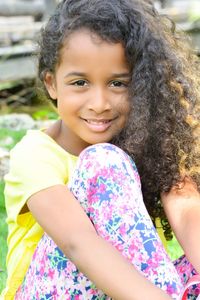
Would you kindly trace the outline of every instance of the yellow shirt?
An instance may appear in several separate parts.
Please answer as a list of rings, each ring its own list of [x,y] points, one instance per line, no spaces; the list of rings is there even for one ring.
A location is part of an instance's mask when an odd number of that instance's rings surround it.
[[[29,212],[22,214],[20,212],[29,197],[40,190],[59,184],[66,185],[73,171],[77,158],[67,152],[62,148],[51,138],[43,132],[38,130],[30,130],[16,146],[11,150],[10,157],[10,171],[5,177],[5,198],[7,214],[8,232],[8,241],[7,270],[8,274],[6,287],[2,293],[0,299],[8,300],[12,300],[18,288],[22,282],[31,261],[35,249],[43,233],[42,229]]]

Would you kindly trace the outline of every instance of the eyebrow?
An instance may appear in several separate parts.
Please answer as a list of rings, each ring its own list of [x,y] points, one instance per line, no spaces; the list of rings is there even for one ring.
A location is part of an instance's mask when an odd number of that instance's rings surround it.
[[[65,78],[72,76],[78,76],[83,77],[87,76],[87,74],[82,72],[71,72],[67,73],[64,77]],[[115,73],[111,74],[111,77],[120,78],[130,78],[130,73]]]
[[[130,73],[113,73],[112,76],[113,77],[126,78],[130,78]]]

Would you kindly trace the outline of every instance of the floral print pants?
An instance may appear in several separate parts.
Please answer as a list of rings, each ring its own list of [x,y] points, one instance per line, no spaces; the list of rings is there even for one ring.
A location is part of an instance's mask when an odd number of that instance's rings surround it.
[[[68,185],[71,190],[84,209],[94,226],[98,234],[113,245],[148,279],[167,293],[174,299],[179,299],[184,285],[190,276],[195,272],[184,256],[174,263],[171,262],[153,225],[145,206],[143,202],[140,180],[136,167],[134,163],[127,154],[117,147],[110,144],[105,143],[91,146],[85,149],[80,155],[73,175]],[[44,300],[49,299],[54,300],[58,299],[73,300],[95,300],[110,299],[79,271],[76,267],[62,252],[48,235],[44,234],[37,247],[29,268],[22,284],[16,293],[15,300]],[[190,294],[188,299],[197,299],[194,295]],[[199,292],[195,290],[194,294]]]

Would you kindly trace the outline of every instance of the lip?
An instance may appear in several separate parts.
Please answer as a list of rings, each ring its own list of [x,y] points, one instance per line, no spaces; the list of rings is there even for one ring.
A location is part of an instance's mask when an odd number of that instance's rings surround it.
[[[86,124],[89,129],[95,132],[103,132],[107,130],[111,125],[114,119],[85,119],[84,117],[83,121],[84,120]]]

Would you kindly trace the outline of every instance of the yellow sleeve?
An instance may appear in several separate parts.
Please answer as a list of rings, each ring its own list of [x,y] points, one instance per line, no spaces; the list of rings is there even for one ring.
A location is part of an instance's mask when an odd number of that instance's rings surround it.
[[[19,214],[22,208],[30,196],[39,191],[54,185],[67,183],[69,177],[71,156],[48,136],[42,132],[31,130],[10,153],[10,172],[5,177],[5,192],[6,206],[8,217],[8,223],[10,218],[16,222]]]

